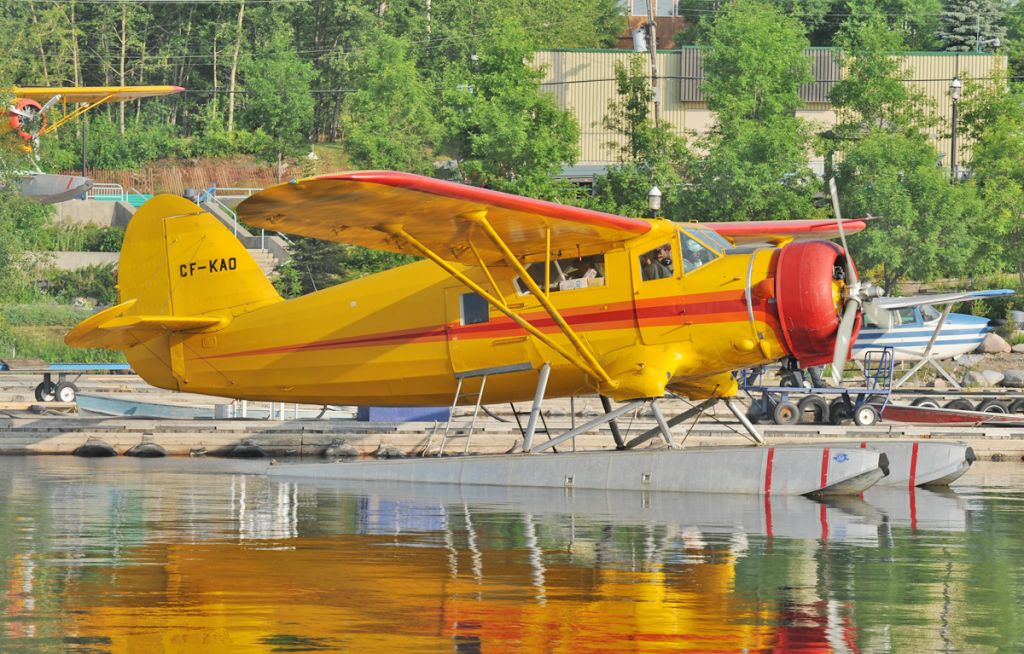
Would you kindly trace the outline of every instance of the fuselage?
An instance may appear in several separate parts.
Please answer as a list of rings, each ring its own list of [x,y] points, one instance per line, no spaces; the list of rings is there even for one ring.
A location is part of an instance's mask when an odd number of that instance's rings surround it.
[[[991,329],[988,318],[966,314],[950,313],[936,335],[936,328],[940,319],[940,313],[928,304],[923,307],[909,307],[898,310],[899,322],[888,330],[871,324],[865,324],[853,346],[854,357],[859,358],[866,351],[889,347],[893,349],[894,361],[916,361],[921,359],[931,342],[931,356],[939,360],[953,358],[976,350]]]
[[[602,392],[621,399],[662,395],[666,388],[695,398],[736,393],[730,371],[779,359],[791,352],[780,321],[775,284],[780,248],[771,246],[730,253],[725,242],[696,227],[655,220],[651,232],[591,258],[562,253],[544,277],[542,261],[535,279],[549,285],[548,298],[617,384],[611,388],[577,367],[429,261],[420,261],[236,316],[221,330],[184,335],[179,375],[171,375],[162,347],[133,347],[125,353],[135,369],[154,385],[186,391],[241,398],[297,402],[390,405],[442,405],[452,403],[459,373],[529,364],[523,371],[488,376],[484,402],[524,401],[533,397],[539,369],[545,362],[551,365],[547,396]],[[459,267],[473,281],[499,294],[507,306],[567,349],[575,347],[509,266]],[[650,254],[667,245],[668,275],[654,274]],[[475,402],[481,379],[474,376],[463,386],[461,402]],[[834,294],[830,277],[825,283],[829,297]]]

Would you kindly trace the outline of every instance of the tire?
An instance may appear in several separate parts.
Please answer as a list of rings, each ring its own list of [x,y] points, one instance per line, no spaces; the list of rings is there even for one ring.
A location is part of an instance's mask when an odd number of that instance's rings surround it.
[[[792,402],[787,400],[778,403],[773,412],[773,417],[775,424],[782,425],[790,425],[797,424],[800,418],[800,413],[797,405]]]
[[[1024,414],[1024,399],[1019,399],[1012,402],[1009,406],[1009,413],[1016,414]]]
[[[946,403],[943,408],[955,410],[962,410],[973,411],[974,407],[969,400],[962,398],[957,398]]]
[[[747,419],[753,424],[758,424],[766,417],[763,410],[761,400],[754,400],[752,403],[746,414]]]
[[[799,422],[803,424],[824,424],[828,423],[829,408],[825,400],[816,395],[810,395],[801,399],[797,404],[799,418]],[[808,416],[808,412],[813,412],[813,416]]]
[[[55,385],[44,381],[38,384],[35,388],[35,392],[34,392],[36,400],[42,402],[50,402],[55,400]]]
[[[939,408],[940,406],[938,401],[930,397],[917,397],[910,405],[914,407],[935,408]]]
[[[1009,404],[1006,402],[994,399],[988,399],[982,401],[977,405],[976,410],[980,412],[1003,414],[1009,413]]]
[[[872,405],[864,404],[855,410],[853,418],[856,425],[861,426],[870,426],[876,424],[879,420],[879,416],[877,411]]]
[[[71,403],[75,402],[77,395],[77,389],[73,384],[66,382],[56,384],[54,392],[55,400],[64,403]]]
[[[833,425],[840,425],[848,421],[853,417],[850,409],[846,403],[844,398],[840,397],[831,401],[829,405],[829,422]]]

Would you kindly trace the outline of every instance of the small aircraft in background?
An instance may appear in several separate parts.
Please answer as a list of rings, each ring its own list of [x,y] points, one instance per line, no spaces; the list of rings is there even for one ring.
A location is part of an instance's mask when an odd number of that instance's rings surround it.
[[[14,87],[11,92],[15,99],[6,107],[9,129],[16,133],[35,170],[17,172],[21,193],[44,203],[51,204],[82,196],[92,187],[92,180],[85,176],[50,174],[38,170],[38,151],[41,138],[89,111],[104,104],[131,101],[143,98],[177,93],[185,89],[175,86],[122,86],[118,87]],[[48,123],[48,113],[56,106],[61,107],[60,117]]]
[[[886,347],[891,348],[895,362],[916,362],[914,366],[893,383],[893,388],[898,388],[928,363],[955,388],[960,389],[960,384],[938,363],[976,350],[993,327],[988,318],[950,312],[955,305],[962,302],[1011,295],[1016,291],[1009,289],[986,290],[930,294],[906,298],[894,297],[881,297],[869,301],[864,307],[864,323],[852,347],[852,359],[859,362],[865,352]]]

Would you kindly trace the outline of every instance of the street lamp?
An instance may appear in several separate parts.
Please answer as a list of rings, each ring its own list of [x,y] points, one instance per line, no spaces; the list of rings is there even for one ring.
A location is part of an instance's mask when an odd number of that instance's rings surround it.
[[[662,194],[656,183],[649,192],[647,196],[649,209],[650,209],[652,218],[656,218],[661,206]]]
[[[951,150],[950,167],[952,182],[958,181],[959,175],[957,163],[957,138],[958,116],[958,104],[961,97],[962,87],[962,83],[958,77],[954,77],[951,82],[950,87],[950,95],[952,103],[952,121]]]

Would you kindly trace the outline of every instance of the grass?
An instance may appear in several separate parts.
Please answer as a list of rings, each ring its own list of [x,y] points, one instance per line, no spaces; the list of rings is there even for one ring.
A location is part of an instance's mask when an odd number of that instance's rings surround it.
[[[17,327],[10,329],[14,338],[11,358],[37,358],[52,363],[122,363],[126,360],[121,352],[102,349],[86,349],[72,348],[65,345],[63,339],[67,329],[62,327]]]

